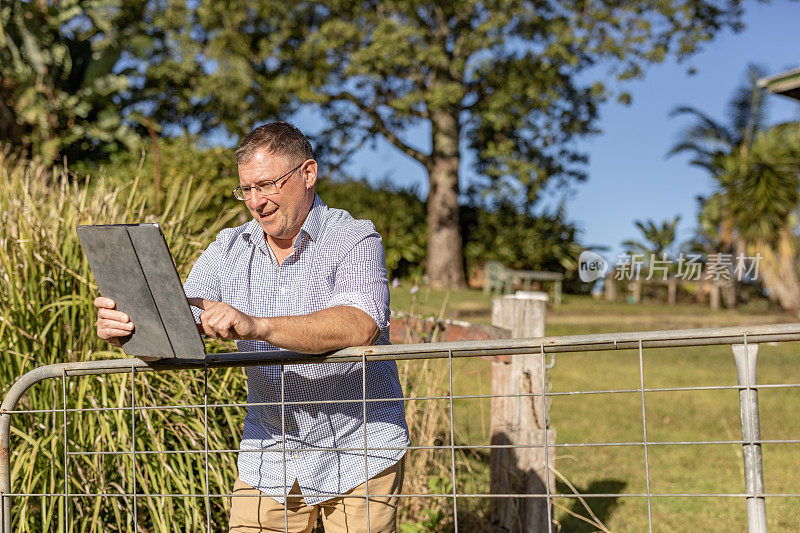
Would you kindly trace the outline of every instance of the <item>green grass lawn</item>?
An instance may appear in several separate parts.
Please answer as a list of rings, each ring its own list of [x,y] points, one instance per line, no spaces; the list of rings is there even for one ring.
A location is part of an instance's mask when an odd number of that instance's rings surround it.
[[[586,297],[566,296],[560,308],[548,308],[546,335],[559,335],[789,322],[794,319],[757,302],[732,310],[710,311],[706,306],[610,303]],[[704,391],[654,392],[644,395],[648,442],[734,440],[741,438],[737,389]],[[740,493],[744,491],[742,452],[740,444],[648,445],[650,489],[654,493]],[[641,443],[643,438],[641,393],[552,396],[550,407],[551,423],[557,433],[557,444],[628,442]],[[555,466],[580,493],[638,493],[646,491],[644,447],[640,444],[627,446],[559,447]],[[737,384],[732,354],[728,346],[648,349],[643,352],[644,387],[729,386]],[[607,351],[603,352],[558,354],[549,376],[553,392],[639,388],[640,380],[638,351]],[[651,497],[653,531],[743,531],[746,527],[745,501],[738,498],[712,497]],[[491,299],[477,291],[439,292],[423,288],[412,296],[407,285],[392,291],[392,309],[436,315],[486,324],[490,322]],[[800,439],[800,388],[762,389],[759,394],[762,439]],[[763,453],[766,492],[800,494],[800,444],[764,444]],[[648,522],[647,500],[639,496],[586,500],[594,513],[610,531],[646,531]],[[456,442],[476,447],[489,442],[490,399],[467,399],[454,401],[454,426]],[[758,383],[800,383],[797,342],[760,346]],[[481,359],[454,361],[454,394],[488,394],[491,390],[491,362]],[[488,493],[488,450],[479,448],[457,467],[460,491]],[[767,503],[768,524],[771,531],[800,531],[800,498],[768,498]],[[568,514],[562,507],[587,517],[588,513],[575,498],[557,499],[556,519],[564,531],[594,531],[598,529]],[[485,511],[487,502],[459,502],[459,510]],[[432,368],[447,391],[446,361]],[[571,493],[567,485],[558,482],[558,492]]]

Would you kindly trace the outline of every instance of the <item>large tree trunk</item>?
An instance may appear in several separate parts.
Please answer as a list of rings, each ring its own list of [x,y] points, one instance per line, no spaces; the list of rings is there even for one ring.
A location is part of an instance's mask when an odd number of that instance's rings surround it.
[[[428,169],[430,178],[430,188],[427,205],[428,215],[428,238],[427,273],[434,288],[455,289],[466,288],[466,283],[463,264],[462,242],[459,220],[459,192],[458,173],[460,156],[459,149],[459,128],[457,116],[446,112],[434,112],[432,119],[432,152]]]
[[[797,249],[794,236],[789,228],[783,228],[774,247],[762,241],[756,242],[756,252],[761,254],[761,259],[759,267],[760,271],[759,275],[763,280],[763,285],[767,292],[768,298],[779,305],[784,310],[796,314],[800,313],[800,283],[798,279],[796,259]]]

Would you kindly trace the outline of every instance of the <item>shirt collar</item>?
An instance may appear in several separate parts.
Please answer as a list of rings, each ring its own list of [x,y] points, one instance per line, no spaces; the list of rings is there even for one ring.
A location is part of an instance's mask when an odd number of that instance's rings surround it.
[[[310,237],[312,241],[316,241],[319,235],[321,228],[324,210],[326,206],[319,197],[319,196],[315,194],[314,201],[307,217],[302,226],[300,231],[305,233]]]
[[[326,206],[316,193],[308,215],[302,226],[300,231],[308,235],[312,241],[316,241],[319,235],[321,228],[324,210]],[[260,225],[255,219],[251,219],[247,224],[247,228],[244,233],[248,242],[253,245],[258,246],[265,243],[263,230]]]

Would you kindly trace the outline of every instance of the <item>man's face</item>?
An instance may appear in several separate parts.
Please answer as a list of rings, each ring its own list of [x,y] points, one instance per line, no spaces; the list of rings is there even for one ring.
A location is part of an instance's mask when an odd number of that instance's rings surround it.
[[[291,239],[296,236],[307,216],[313,197],[316,178],[316,162],[311,160],[281,180],[277,185],[277,189],[274,193],[266,195],[254,191],[251,197],[245,203],[266,234],[275,239]],[[262,184],[267,180],[276,180],[301,163],[278,154],[272,154],[259,149],[248,162],[237,167],[241,186],[254,186]]]

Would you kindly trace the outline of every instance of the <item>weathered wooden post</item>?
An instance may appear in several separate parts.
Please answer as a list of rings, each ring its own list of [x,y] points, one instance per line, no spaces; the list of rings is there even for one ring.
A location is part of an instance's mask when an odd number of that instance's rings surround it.
[[[676,303],[677,285],[678,279],[673,277],[668,279],[667,283],[668,285],[668,295],[667,300],[669,305],[675,305]]]
[[[555,444],[555,430],[549,429],[545,409],[546,402],[542,395],[517,397],[493,397],[491,409],[491,444],[526,446],[518,448],[492,448],[490,454],[491,478],[491,493],[496,494],[551,494],[555,492],[555,477],[544,464],[555,465],[555,448],[544,449],[545,433],[549,444]],[[517,294],[493,299],[492,314],[492,325],[511,330],[512,338],[544,337],[547,295],[540,292],[518,292]],[[547,532],[552,518],[545,497],[531,497],[511,498],[495,498],[492,504],[492,531],[520,533],[525,532]],[[541,354],[511,355],[505,360],[492,361],[492,395],[542,394],[543,382],[542,375],[543,367]]]
[[[641,302],[642,288],[642,280],[638,279],[633,280],[630,285],[632,288],[633,303],[637,303],[637,304]]]
[[[710,306],[712,310],[718,310],[720,306],[720,289],[718,283],[710,282]]]
[[[606,301],[614,301],[616,298],[616,292],[615,275],[614,271],[607,273],[604,282],[604,295]]]

